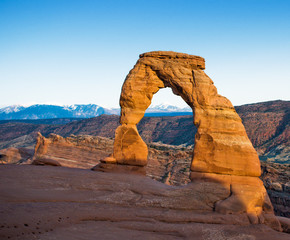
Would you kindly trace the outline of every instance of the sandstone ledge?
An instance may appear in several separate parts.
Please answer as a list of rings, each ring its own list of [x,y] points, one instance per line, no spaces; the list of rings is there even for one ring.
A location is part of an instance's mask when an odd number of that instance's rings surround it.
[[[228,194],[226,189],[218,187],[214,183],[197,185],[189,184],[184,187],[168,186],[143,176],[127,174],[94,172],[88,170],[59,167],[23,165],[6,165],[0,167],[0,174],[1,178],[0,185],[0,239],[8,239],[52,239],[129,239],[220,239],[278,239],[283,240],[289,239],[289,235],[275,231],[263,224],[250,224],[247,214],[220,214],[212,211],[211,202],[217,198]],[[211,195],[207,194],[205,199],[201,196],[204,191],[215,193]]]

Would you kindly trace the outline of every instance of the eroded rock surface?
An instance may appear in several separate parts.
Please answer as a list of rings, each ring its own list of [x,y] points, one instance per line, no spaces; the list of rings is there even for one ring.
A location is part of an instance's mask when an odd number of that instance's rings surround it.
[[[259,155],[261,160],[266,161],[280,163],[290,163],[290,101],[269,101],[269,102],[250,104],[236,107],[236,109],[242,119],[249,137],[256,149]]]
[[[25,148],[17,148],[11,147],[9,148],[8,148],[0,150],[0,164],[14,164],[18,163],[25,162],[33,156],[33,149]]]
[[[48,138],[44,138],[43,136],[39,138],[40,144],[46,143],[49,154],[45,154],[38,158],[39,165],[48,165],[56,159],[64,166],[78,168],[90,169],[94,165],[104,158],[109,152],[113,150],[113,140],[109,138],[89,136],[73,136],[65,138],[58,136],[52,135]],[[150,143],[148,146],[148,164],[144,169],[133,166],[128,166],[127,169],[131,169],[133,173],[145,174],[153,179],[168,185],[178,186],[187,185],[190,181],[190,165],[192,157],[192,147],[185,147],[169,145],[157,143]],[[274,208],[275,214],[286,217],[290,217],[290,187],[289,183],[290,181],[289,164],[284,164],[266,163],[262,162],[262,174],[260,178],[263,182]],[[111,163],[106,166],[98,166],[99,170],[103,172],[107,172],[114,171]],[[81,160],[83,155],[87,157],[90,153],[92,156]],[[125,172],[121,169],[115,169],[115,172]],[[59,141],[53,141],[53,139],[62,139]],[[67,152],[73,153],[75,154],[67,154]],[[90,150],[94,147],[94,151]],[[124,169],[127,167],[124,164]]]
[[[69,137],[65,138],[55,134],[51,134],[47,139],[38,132],[37,142],[35,148],[35,152],[33,158],[34,164],[41,165],[52,165],[56,166],[59,165],[67,167],[75,167],[89,169],[96,165],[99,161],[107,156],[108,152],[112,151],[113,140],[106,138],[101,137],[85,136],[78,136],[72,135]]]
[[[146,109],[150,106],[153,95],[161,88],[170,87],[174,94],[181,96],[186,103],[193,109],[194,123],[197,128],[195,136],[193,155],[190,177],[193,184],[201,185],[214,183],[228,191],[228,195],[224,199],[216,200],[212,208],[214,212],[225,214],[242,214],[246,213],[251,223],[265,223],[276,229],[280,229],[280,225],[274,215],[271,203],[262,182],[259,178],[261,171],[258,155],[250,141],[241,120],[230,101],[226,98],[218,94],[212,80],[204,73],[205,65],[204,59],[200,57],[181,53],[159,51],[141,54],[139,59],[134,67],[127,76],[123,85],[120,100],[121,112],[120,121],[121,125],[116,129],[113,155],[103,161],[112,164],[114,159],[116,164],[143,166],[147,165],[148,150],[146,145],[139,134],[136,126],[143,117]],[[205,198],[210,193],[205,190],[204,194]]]
[[[88,240],[99,239],[183,239],[206,240],[218,239],[269,240],[277,239],[282,240],[290,239],[288,234],[275,231],[264,224],[250,224],[250,219],[246,213],[223,214],[212,211],[216,201],[224,199],[230,194],[228,188],[216,182],[198,182],[189,184],[184,187],[169,186],[158,182],[146,177],[132,174],[94,172],[89,170],[59,167],[24,165],[1,165],[0,170],[0,239],[15,239],[22,240],[39,239],[43,240],[60,239],[65,240],[84,239]]]
[[[171,52],[152,52],[142,54],[134,67],[127,76],[123,85],[120,99],[121,113],[120,122],[121,124],[116,131],[113,156],[117,163],[143,166],[147,164],[147,147],[141,138],[136,128],[136,124],[141,120],[150,104],[153,96],[160,88],[170,87],[174,93],[181,96],[188,105],[192,108],[194,116],[194,123],[197,128],[197,132],[195,136],[195,144],[191,171],[200,172],[249,176],[260,176],[260,168],[258,156],[249,139],[240,118],[229,100],[218,94],[212,80],[204,73],[205,63],[204,59],[200,57],[186,54]]]

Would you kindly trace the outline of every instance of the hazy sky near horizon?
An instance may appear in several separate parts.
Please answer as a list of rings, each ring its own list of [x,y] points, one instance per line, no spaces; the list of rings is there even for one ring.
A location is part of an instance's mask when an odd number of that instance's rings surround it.
[[[157,50],[170,50],[202,56],[206,59],[206,72],[213,80],[219,93],[230,99],[234,105],[280,99],[289,101],[290,76],[290,0],[206,0],[202,1],[188,0],[134,0],[119,1],[108,0],[100,1],[86,0],[0,0],[0,80],[1,86],[0,107],[16,104],[49,103],[66,104],[85,104],[92,103],[106,107],[118,107],[121,89],[124,79],[137,60],[140,53]],[[186,106],[180,98],[173,95],[170,90],[162,90],[153,97],[153,104],[166,102],[173,105]]]

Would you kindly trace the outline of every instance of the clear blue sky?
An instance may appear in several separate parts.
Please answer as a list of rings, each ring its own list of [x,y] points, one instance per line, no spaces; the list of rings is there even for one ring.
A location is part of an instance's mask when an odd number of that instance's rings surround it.
[[[289,100],[290,80],[290,0],[214,0],[210,1],[178,0],[143,0],[127,1],[94,0],[0,0],[0,81],[1,85],[0,106],[35,103],[83,104],[92,103],[107,107],[117,107],[122,84],[127,74],[136,62],[140,53],[156,50],[170,50],[203,56],[206,60],[206,73],[212,78],[220,93],[230,99],[234,105],[278,99]],[[165,102],[181,106],[182,102],[169,91],[160,91],[154,98],[154,104]]]

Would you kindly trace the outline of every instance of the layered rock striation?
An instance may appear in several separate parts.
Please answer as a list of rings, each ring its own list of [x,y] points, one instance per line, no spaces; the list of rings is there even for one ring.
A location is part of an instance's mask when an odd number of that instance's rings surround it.
[[[88,169],[92,167],[101,159],[108,155],[108,151],[112,151],[113,140],[101,137],[85,136],[78,136],[72,135],[69,137],[65,138],[55,134],[51,134],[47,139],[39,133],[38,134],[37,141],[33,158],[33,164],[38,165],[49,165],[81,168]]]

